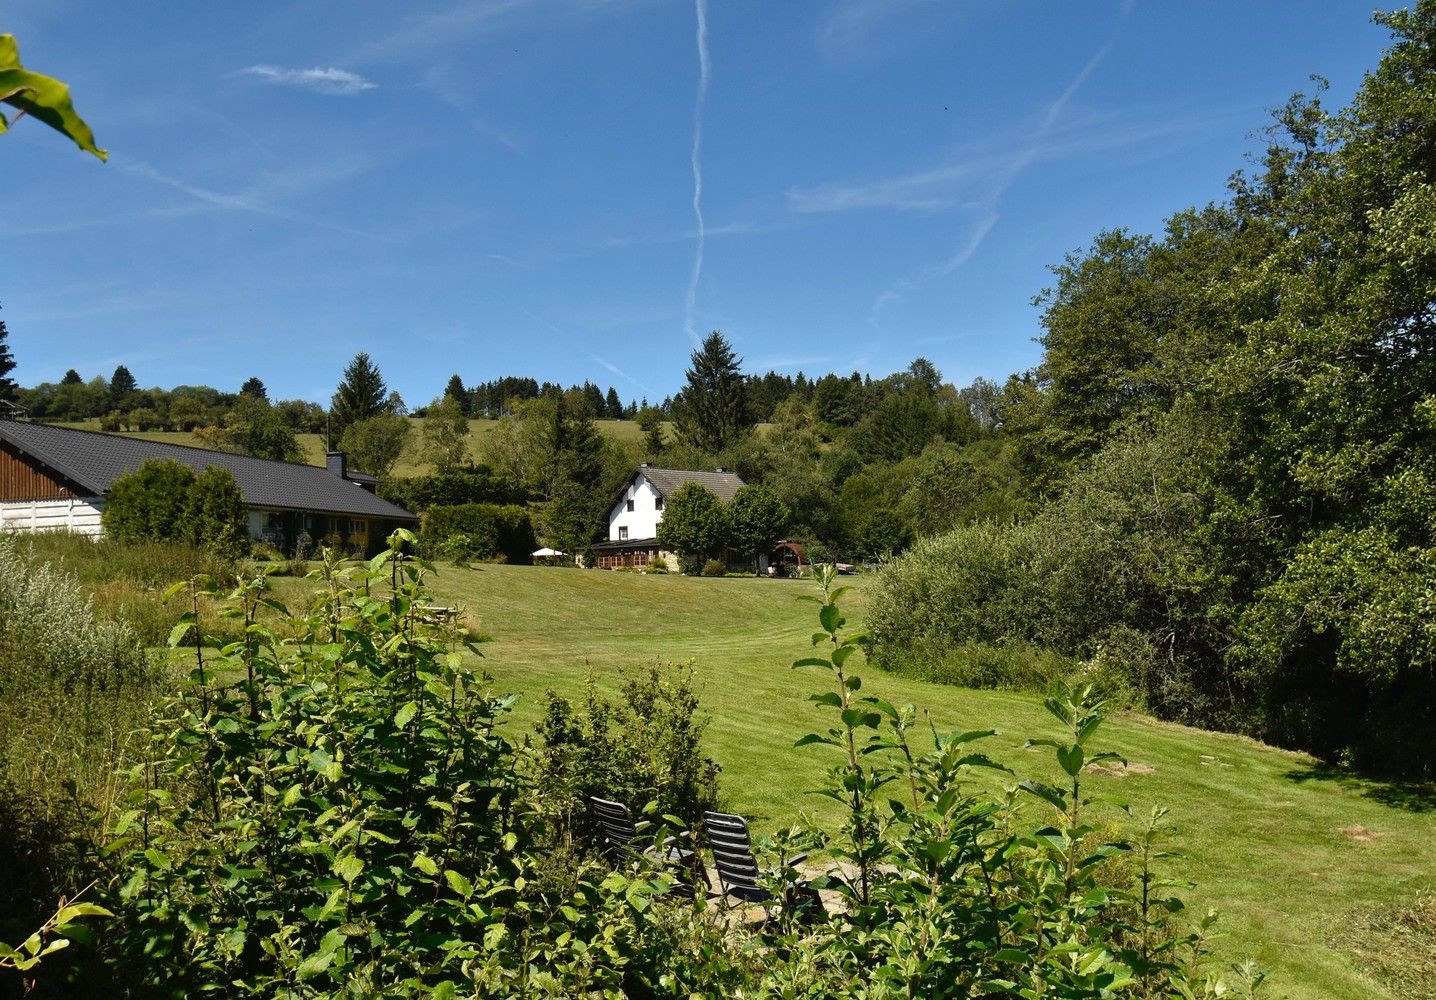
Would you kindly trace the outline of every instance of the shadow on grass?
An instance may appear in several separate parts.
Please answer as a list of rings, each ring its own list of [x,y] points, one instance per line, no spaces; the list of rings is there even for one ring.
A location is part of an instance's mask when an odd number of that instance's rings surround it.
[[[1313,781],[1334,782],[1363,796],[1394,808],[1414,813],[1436,812],[1436,783],[1422,782],[1379,781],[1323,764],[1313,764],[1304,768],[1287,772],[1285,777],[1297,783]]]

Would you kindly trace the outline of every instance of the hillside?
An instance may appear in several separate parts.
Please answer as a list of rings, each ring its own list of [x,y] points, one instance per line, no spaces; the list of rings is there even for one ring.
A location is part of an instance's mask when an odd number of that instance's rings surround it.
[[[422,418],[410,418],[412,433],[407,447],[393,473],[399,476],[415,475],[431,471],[419,460],[418,453]],[[636,422],[624,420],[601,420],[594,422],[601,435],[622,442],[640,442],[644,433]],[[124,436],[188,446],[205,447],[204,443],[190,432],[151,431],[147,432],[124,432]],[[492,433],[498,422],[490,419],[470,419],[470,453],[477,462],[485,438]],[[322,434],[299,434],[298,440],[306,462],[313,465],[323,465],[325,452]],[[63,423],[59,425],[99,431],[99,420]]]
[[[1092,794],[1145,811],[1156,802],[1169,806],[1182,859],[1171,863],[1177,874],[1199,884],[1187,897],[1195,915],[1214,905],[1222,911],[1220,948],[1231,960],[1253,958],[1275,972],[1278,991],[1298,1000],[1403,996],[1380,988],[1359,967],[1348,932],[1381,908],[1405,904],[1436,887],[1429,842],[1436,799],[1429,789],[1389,786],[1333,776],[1308,758],[1243,739],[1125,715],[1104,728],[1108,745],[1135,766],[1127,777],[1091,777]],[[434,588],[447,601],[463,606],[495,640],[484,646],[484,664],[501,690],[523,692],[515,720],[516,738],[538,715],[546,688],[576,695],[590,673],[609,688],[623,670],[655,662],[692,665],[711,722],[708,749],[723,767],[723,790],[731,807],[769,829],[811,812],[831,830],[836,825],[827,801],[803,794],[830,760],[818,749],[793,750],[793,742],[820,722],[806,696],[821,686],[821,677],[788,666],[806,652],[813,606],[795,600],[810,584],[790,581],[688,578],[485,565],[474,569],[442,567]],[[867,669],[864,690],[928,710],[939,729],[996,728],[986,750],[1026,776],[1051,780],[1047,758],[1022,752],[1024,738],[1054,735],[1036,696],[961,689],[902,679]],[[859,579],[849,617],[859,619],[864,580]],[[1110,805],[1105,812],[1113,823],[1125,818]]]

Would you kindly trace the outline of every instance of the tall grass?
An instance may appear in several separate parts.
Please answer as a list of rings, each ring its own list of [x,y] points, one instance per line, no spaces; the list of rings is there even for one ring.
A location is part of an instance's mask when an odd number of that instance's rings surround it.
[[[23,544],[35,562],[54,566],[71,578],[92,598],[95,608],[108,617],[126,623],[143,647],[160,647],[185,609],[180,602],[162,603],[163,590],[176,581],[207,575],[225,587],[235,580],[235,564],[204,549],[182,544],[145,541],[121,542],[62,532],[48,532],[24,536]],[[234,634],[226,634],[221,628],[230,623],[211,620],[206,631],[222,630],[216,641],[230,641],[238,637],[237,627],[230,629]]]
[[[131,758],[153,700],[163,684],[162,672],[146,653],[140,638],[131,626],[98,610],[72,572],[74,562],[47,558],[44,541],[0,534],[0,940],[12,939],[16,930],[27,933],[58,894],[77,890],[86,855],[90,815],[109,812],[119,793],[115,772]]]

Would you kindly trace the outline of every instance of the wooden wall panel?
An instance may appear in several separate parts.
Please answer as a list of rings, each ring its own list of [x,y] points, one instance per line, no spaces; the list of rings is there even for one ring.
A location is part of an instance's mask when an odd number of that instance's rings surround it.
[[[6,443],[0,445],[0,500],[64,499],[76,495],[59,476],[45,469],[42,465]]]

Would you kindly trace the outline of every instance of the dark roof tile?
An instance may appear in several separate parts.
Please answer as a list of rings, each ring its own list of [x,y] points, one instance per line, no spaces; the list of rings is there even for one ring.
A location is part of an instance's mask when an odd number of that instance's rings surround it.
[[[365,490],[353,480],[343,479],[323,468],[109,434],[20,421],[0,420],[0,437],[96,495],[107,495],[115,479],[151,458],[172,459],[199,472],[214,465],[228,470],[233,476],[248,506],[267,509],[287,509],[412,521],[417,519],[412,513]]]

